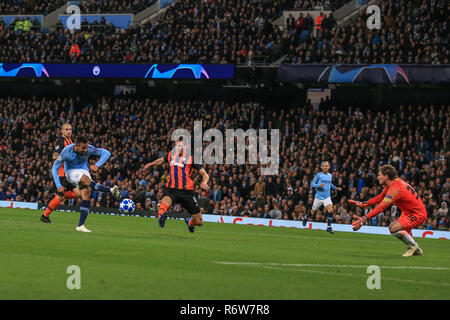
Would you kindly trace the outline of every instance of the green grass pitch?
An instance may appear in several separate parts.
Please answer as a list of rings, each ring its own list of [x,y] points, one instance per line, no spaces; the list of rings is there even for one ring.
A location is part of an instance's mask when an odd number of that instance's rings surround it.
[[[92,233],[75,232],[75,228],[79,217],[78,213],[55,212],[51,214],[52,224],[45,224],[38,220],[43,211],[1,208],[0,216],[0,299],[214,299],[274,299],[278,300],[293,299],[450,299],[450,240],[417,239],[425,255],[406,258],[402,256],[406,247],[394,237],[388,236],[337,232],[333,236],[323,231],[211,223],[206,223],[192,234],[188,232],[184,221],[168,219],[164,228],[158,227],[157,219],[90,214],[86,222]],[[366,269],[370,265],[378,265],[381,269],[381,289],[368,290],[366,283],[369,276]],[[81,270],[81,289],[68,290],[66,284],[68,278],[67,267],[76,264]]]

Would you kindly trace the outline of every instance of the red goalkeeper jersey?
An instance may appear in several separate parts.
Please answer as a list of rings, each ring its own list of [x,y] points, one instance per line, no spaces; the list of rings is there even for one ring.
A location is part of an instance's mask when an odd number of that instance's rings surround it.
[[[390,206],[394,203],[401,209],[403,215],[417,215],[425,217],[427,216],[426,209],[419,195],[408,183],[397,177],[393,182],[390,187],[386,187],[381,194],[367,201],[368,206],[383,202],[367,215],[368,218],[375,216]]]

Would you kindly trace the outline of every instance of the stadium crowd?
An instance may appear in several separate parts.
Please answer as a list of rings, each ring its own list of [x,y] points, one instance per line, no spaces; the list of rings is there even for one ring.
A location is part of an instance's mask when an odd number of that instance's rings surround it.
[[[420,195],[427,209],[428,221],[422,228],[445,230],[450,228],[448,210],[450,195],[449,161],[450,109],[449,105],[435,106],[400,106],[397,110],[369,111],[349,106],[345,108],[335,107],[328,99],[316,107],[310,104],[272,109],[255,102],[228,102],[222,101],[137,99],[128,97],[102,98],[94,103],[87,103],[77,98],[37,98],[1,97],[0,103],[0,200],[32,201],[46,204],[53,196],[55,189],[51,173],[54,144],[59,135],[59,127],[66,122],[72,124],[74,137],[85,134],[93,145],[110,150],[113,155],[93,178],[106,185],[120,185],[122,196],[134,199],[137,209],[157,210],[157,201],[161,198],[168,172],[166,167],[153,168],[150,172],[142,170],[144,164],[166,154],[171,148],[170,134],[176,127],[192,130],[193,120],[202,120],[202,128],[234,129],[263,128],[280,130],[280,173],[273,176],[260,176],[259,165],[204,165],[210,177],[210,192],[205,194],[196,187],[202,212],[227,215],[300,220],[312,206],[314,191],[310,186],[314,174],[318,172],[321,161],[330,161],[334,185],[344,188],[332,195],[335,210],[334,223],[350,223],[353,214],[363,215],[362,209],[348,206],[347,199],[367,200],[382,191],[376,180],[378,165],[388,163],[394,165],[402,178],[409,182]],[[393,206],[369,222],[373,225],[387,225],[399,216],[399,209]],[[92,206],[117,207],[118,203],[107,194],[93,192]],[[325,221],[326,217],[320,210],[311,221]],[[182,207],[176,206],[172,210],[181,211]]]
[[[331,10],[333,11],[340,8],[346,4],[347,3],[351,1],[352,0],[296,0],[294,4],[293,9],[309,10]]]
[[[381,30],[368,30],[366,23],[368,17],[364,12],[353,21],[345,26],[338,26],[332,15],[321,14],[319,19],[313,20],[309,14],[302,15],[297,19],[289,17],[284,28],[271,24],[282,15],[282,10],[292,8],[296,3],[292,1],[282,1],[256,0],[252,2],[237,0],[207,1],[186,0],[175,2],[158,20],[120,30],[104,20],[90,25],[83,20],[81,31],[73,32],[65,30],[61,23],[47,33],[35,28],[25,30],[16,24],[23,18],[6,27],[0,20],[0,62],[34,62],[103,63],[225,63],[245,64],[281,62],[288,63],[372,63],[448,64],[449,58],[448,5],[442,0],[431,1],[421,0],[403,3],[393,0],[380,2],[383,20]],[[133,1],[124,2],[115,1],[124,6],[133,6]]]
[[[450,34],[448,27],[449,15],[448,4],[443,0],[429,1],[423,0],[403,2],[391,0],[377,2],[381,9],[382,24],[381,29],[368,30],[367,21],[370,15],[366,14],[364,10],[355,20],[343,26],[336,26],[332,17],[324,17],[319,28],[316,24],[317,32],[313,37],[312,26],[302,14],[294,23],[286,22],[288,33],[283,35],[282,46],[282,52],[287,54],[282,62],[287,63],[370,63],[448,64],[450,55],[448,46]]]
[[[83,0],[78,4],[83,14],[87,14],[106,13],[110,12],[121,13],[136,13],[145,9],[157,2],[157,0],[116,0],[112,1],[102,0]]]
[[[14,14],[33,14],[46,15],[58,8],[64,5],[68,1],[64,0],[54,0],[50,1],[32,0],[2,0],[0,3],[0,14],[5,14],[9,15]]]

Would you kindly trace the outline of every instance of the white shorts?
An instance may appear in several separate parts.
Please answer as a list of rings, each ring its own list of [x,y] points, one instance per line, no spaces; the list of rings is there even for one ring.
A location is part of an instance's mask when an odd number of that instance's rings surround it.
[[[91,177],[89,171],[84,169],[72,169],[67,171],[66,170],[65,176],[66,174],[66,177],[69,182],[70,183],[78,187],[78,183],[80,182],[82,176],[85,175],[87,175],[91,180]]]
[[[312,210],[318,210],[323,204],[324,208],[328,205],[333,205],[333,204],[330,197],[329,197],[325,199],[319,199],[315,198],[313,203]]]

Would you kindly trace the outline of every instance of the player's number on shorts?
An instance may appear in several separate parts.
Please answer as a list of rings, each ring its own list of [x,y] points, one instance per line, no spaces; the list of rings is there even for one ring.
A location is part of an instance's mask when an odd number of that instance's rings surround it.
[[[411,191],[412,195],[413,195],[417,194],[416,195],[416,199],[419,199],[419,195],[418,193],[416,194],[416,192],[409,184],[407,187],[407,190]]]

